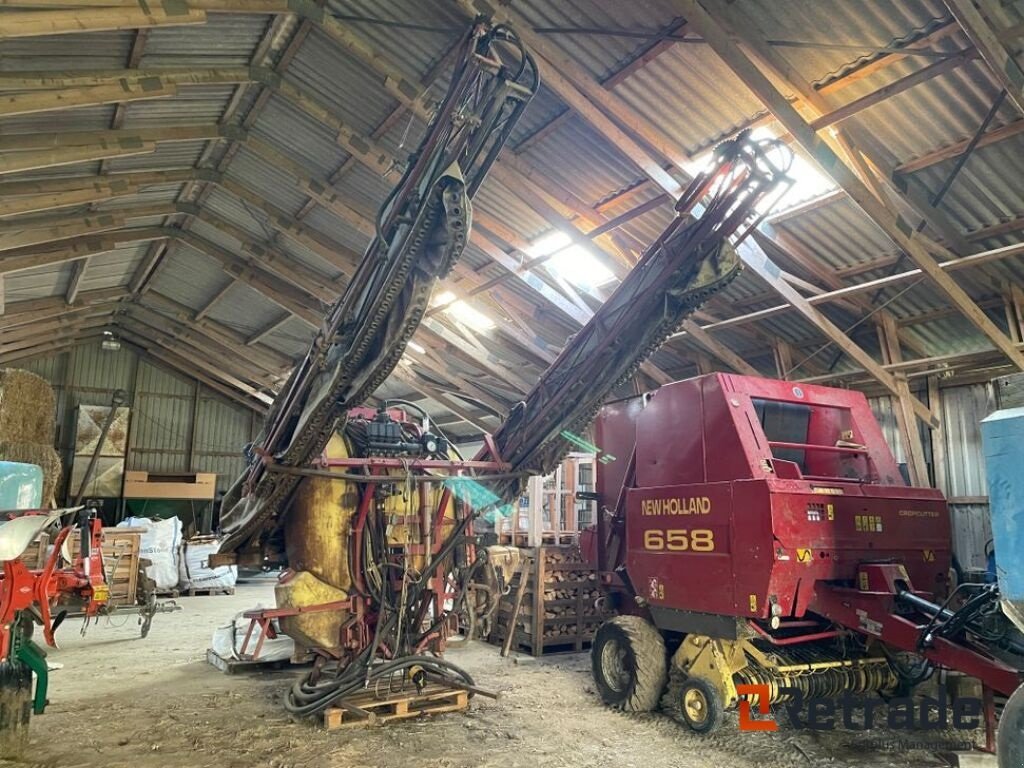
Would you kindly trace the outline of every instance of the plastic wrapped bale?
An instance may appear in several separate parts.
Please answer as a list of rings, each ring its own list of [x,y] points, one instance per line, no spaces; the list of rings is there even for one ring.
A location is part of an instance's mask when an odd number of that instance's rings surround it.
[[[237,567],[233,565],[210,568],[209,557],[217,552],[219,547],[219,539],[215,537],[199,537],[187,541],[183,544],[179,566],[179,586],[181,590],[191,590],[200,591],[211,590],[216,591],[233,589],[237,579]]]
[[[51,445],[26,442],[20,442],[0,440],[0,460],[29,464],[34,464],[40,467],[43,473],[42,496],[42,503],[44,507],[55,506],[56,494],[62,475],[62,464],[59,454]]]
[[[0,441],[16,443],[32,443],[49,446],[53,446],[56,424],[56,401],[52,386],[44,379],[33,373],[16,369],[0,369]]]
[[[142,530],[139,557],[150,561],[150,565],[146,567],[146,575],[153,581],[158,592],[168,592],[176,589],[179,581],[179,561],[182,536],[182,523],[177,517],[160,520],[153,520],[146,518],[130,517],[119,523],[117,528],[136,528]]]

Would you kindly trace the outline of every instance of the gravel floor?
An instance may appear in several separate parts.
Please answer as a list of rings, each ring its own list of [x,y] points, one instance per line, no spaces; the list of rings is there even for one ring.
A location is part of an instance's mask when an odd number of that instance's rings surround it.
[[[808,732],[786,727],[768,734],[739,733],[733,720],[711,737],[699,737],[663,714],[630,716],[604,708],[593,690],[587,654],[534,659],[501,659],[496,648],[478,643],[451,652],[452,659],[471,672],[480,685],[503,693],[498,702],[476,696],[469,712],[373,727],[327,732],[313,722],[294,722],[282,711],[281,695],[297,673],[294,669],[226,676],[204,662],[212,631],[239,611],[274,601],[271,582],[241,584],[234,596],[181,598],[182,612],[157,616],[149,638],[140,639],[134,617],[91,627],[84,638],[70,621],[59,633],[62,647],[49,655],[64,668],[52,673],[49,710],[33,722],[31,765],[53,768],[172,768],[177,766],[231,768],[400,768],[615,766],[619,768],[727,768],[823,766],[895,767],[944,765],[931,750],[892,749],[876,743],[893,739],[950,743],[964,736],[958,733]]]

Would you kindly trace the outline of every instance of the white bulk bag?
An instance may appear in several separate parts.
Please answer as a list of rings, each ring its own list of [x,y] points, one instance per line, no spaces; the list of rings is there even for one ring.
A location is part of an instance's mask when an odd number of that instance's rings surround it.
[[[234,588],[237,578],[237,566],[219,566],[211,569],[208,558],[219,550],[219,540],[213,537],[204,537],[190,540],[183,543],[179,577],[181,589],[214,590]]]
[[[154,581],[158,591],[168,591],[177,588],[179,577],[179,551],[182,535],[182,522],[176,517],[158,520],[144,518],[130,517],[117,524],[118,528],[137,528],[142,530],[140,545],[140,557],[152,561],[146,570],[148,577]]]

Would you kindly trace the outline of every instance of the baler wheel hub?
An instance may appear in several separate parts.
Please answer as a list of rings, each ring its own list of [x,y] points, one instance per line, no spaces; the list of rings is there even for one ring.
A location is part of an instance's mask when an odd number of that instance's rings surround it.
[[[690,676],[683,681],[677,705],[686,724],[694,731],[702,734],[711,732],[717,729],[722,721],[725,707],[719,692],[708,680],[700,677]]]
[[[601,665],[605,672],[605,679],[608,685],[618,693],[626,692],[632,679],[627,667],[627,659],[628,649],[616,639],[612,639],[605,644],[602,650]]]
[[[702,691],[694,688],[687,691],[684,695],[684,706],[688,719],[698,723],[706,721],[708,714],[708,705],[707,700]]]

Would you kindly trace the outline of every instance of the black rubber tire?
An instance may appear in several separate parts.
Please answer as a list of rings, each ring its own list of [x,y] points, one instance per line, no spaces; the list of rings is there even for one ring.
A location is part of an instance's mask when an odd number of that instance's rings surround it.
[[[667,664],[665,643],[660,633],[650,622],[638,616],[618,616],[602,624],[596,634],[591,651],[592,670],[595,682],[602,699],[608,705],[630,712],[649,712],[656,708],[667,682]]]
[[[33,692],[33,679],[31,671],[20,663],[6,662],[0,665],[0,760],[9,760],[16,761],[26,756],[29,744],[29,726],[32,712]]]
[[[678,704],[681,716],[690,729],[701,734],[709,733],[717,729],[723,720],[724,706],[718,691],[707,681],[699,677],[687,677],[681,685]],[[701,705],[702,717],[696,717],[687,703],[688,694],[697,697]]]
[[[1024,764],[1024,686],[1020,686],[1009,698],[1003,710],[997,729],[997,755],[999,768],[1021,768]]]

